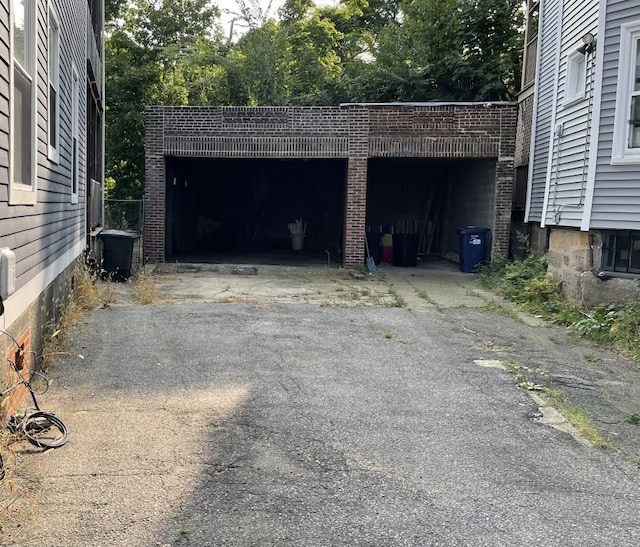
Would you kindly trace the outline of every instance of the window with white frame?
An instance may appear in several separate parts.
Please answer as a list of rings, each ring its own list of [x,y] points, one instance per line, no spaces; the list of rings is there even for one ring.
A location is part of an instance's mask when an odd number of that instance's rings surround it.
[[[11,24],[10,29],[11,37],[10,108],[11,115],[10,124],[10,144],[11,148],[10,165],[10,185],[9,200],[10,204],[34,204],[36,200],[36,29],[36,0],[12,0],[10,5],[11,13]]]
[[[565,103],[573,102],[584,98],[586,85],[586,55],[576,51],[571,53],[567,59],[567,71],[565,89]]]
[[[628,147],[631,149],[640,149],[640,35],[634,38],[633,49],[633,55],[634,59],[633,68],[633,79],[630,94],[630,114],[628,138]]]
[[[50,5],[48,14],[49,18],[48,31],[48,99],[48,155],[49,159],[55,162],[59,162],[59,83],[60,61],[60,31],[58,19],[52,6]]]
[[[80,80],[78,71],[74,63],[72,70],[72,94],[71,99],[72,103],[71,138],[71,203],[78,203],[79,158],[79,112],[80,90]]]
[[[620,49],[618,73],[615,118],[613,146],[611,163],[640,163],[640,21],[630,24],[622,25],[620,36]]]

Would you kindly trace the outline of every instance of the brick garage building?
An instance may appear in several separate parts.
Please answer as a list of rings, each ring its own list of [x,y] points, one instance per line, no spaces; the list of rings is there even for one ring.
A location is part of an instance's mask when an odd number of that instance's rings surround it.
[[[366,226],[374,236],[395,226],[419,233],[421,253],[440,253],[457,250],[456,228],[473,224],[491,227],[491,256],[507,255],[509,247],[517,109],[514,103],[405,103],[401,104],[351,104],[329,107],[149,107],[146,112],[145,260],[152,262],[186,258],[194,260],[217,253],[291,248],[287,224],[301,217],[308,224],[304,252],[330,253],[348,267],[362,264],[365,256],[364,235]]]

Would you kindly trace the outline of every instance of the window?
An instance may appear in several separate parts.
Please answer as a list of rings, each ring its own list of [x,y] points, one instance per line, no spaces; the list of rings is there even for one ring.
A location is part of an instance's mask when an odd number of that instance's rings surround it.
[[[635,37],[633,46],[634,50],[633,53],[634,59],[632,88],[630,92],[630,103],[631,101],[630,113],[628,143],[628,147],[632,149],[636,149],[640,148],[640,37]]]
[[[52,6],[50,6],[49,13],[48,38],[48,93],[49,97],[48,106],[48,155],[49,159],[57,163],[59,160],[59,83],[60,61],[60,33],[58,20]]]
[[[640,22],[621,26],[619,66],[618,72],[614,134],[611,163],[640,163]]]
[[[78,71],[74,63],[72,70],[72,95],[71,100],[72,104],[71,151],[71,203],[78,203],[79,158],[78,157],[79,152],[78,148],[79,144],[79,112],[80,90],[80,83]]]
[[[10,100],[11,104],[10,137],[11,154],[10,159],[10,191],[9,200],[10,204],[34,204],[36,200],[36,118],[35,113],[36,91],[35,79],[36,75],[35,62],[36,51],[35,34],[36,11],[35,0],[12,0],[10,7],[11,11],[11,44],[12,48],[10,80]]]
[[[628,231],[613,231],[604,233],[602,260],[602,271],[626,274],[640,274],[640,232]]]
[[[569,55],[567,61],[567,71],[565,91],[565,103],[569,103],[585,98],[586,74],[586,55],[576,51]]]

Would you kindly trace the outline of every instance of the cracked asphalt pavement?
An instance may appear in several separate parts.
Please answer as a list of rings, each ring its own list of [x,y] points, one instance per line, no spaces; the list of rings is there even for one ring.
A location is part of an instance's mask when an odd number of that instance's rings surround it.
[[[5,513],[0,544],[38,547],[185,546],[398,546],[635,546],[640,544],[640,480],[637,465],[622,453],[640,455],[639,426],[625,422],[625,414],[640,411],[637,365],[607,350],[586,345],[560,329],[497,312],[469,274],[386,268],[383,275],[354,277],[342,271],[258,268],[256,275],[241,276],[216,268],[160,272],[154,281],[166,298],[154,305],[133,304],[124,284],[114,305],[92,311],[73,333],[74,355],[62,360],[50,373],[54,383],[40,404],[65,419],[71,434],[68,445],[43,454],[18,444],[12,458],[15,495]],[[540,406],[508,371],[477,364],[491,360],[520,364],[535,381],[566,393],[572,403],[588,411],[602,434],[620,449],[597,449],[540,422]]]

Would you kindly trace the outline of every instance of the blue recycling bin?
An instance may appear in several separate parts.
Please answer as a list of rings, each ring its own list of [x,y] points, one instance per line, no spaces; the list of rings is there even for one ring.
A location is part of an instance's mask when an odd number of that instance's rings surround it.
[[[477,265],[486,260],[488,244],[487,246],[489,228],[474,226],[468,226],[457,231],[460,248],[460,271],[467,273],[472,273],[476,270]]]
[[[131,274],[134,243],[138,238],[139,234],[120,230],[114,230],[109,229],[101,231],[100,235],[103,245],[103,271],[118,280],[126,280]]]

